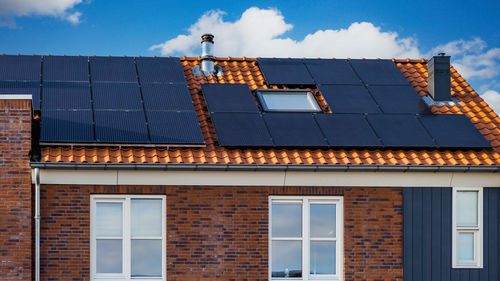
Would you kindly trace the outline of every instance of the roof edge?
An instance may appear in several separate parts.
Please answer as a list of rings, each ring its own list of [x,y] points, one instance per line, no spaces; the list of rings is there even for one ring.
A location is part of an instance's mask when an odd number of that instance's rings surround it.
[[[144,170],[200,170],[249,171],[335,171],[384,172],[474,172],[493,173],[500,172],[500,165],[458,165],[454,166],[444,165],[345,165],[341,164],[329,165],[313,165],[273,164],[266,164],[262,165],[256,164],[154,164],[132,163],[78,163],[30,162],[31,168],[54,169],[64,168],[67,169],[105,169]]]

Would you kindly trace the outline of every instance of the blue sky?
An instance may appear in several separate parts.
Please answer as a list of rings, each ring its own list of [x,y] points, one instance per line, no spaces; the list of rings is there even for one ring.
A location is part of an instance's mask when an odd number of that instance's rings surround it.
[[[500,9],[500,1],[373,1],[294,1],[171,1],[83,0],[24,0],[0,0],[0,53],[15,54],[60,54],[149,56],[154,55],[199,55],[199,36],[201,32],[213,32],[216,37],[216,56],[283,56],[358,57],[397,57],[428,58],[437,52],[443,50],[452,55],[453,64],[474,88],[491,104],[498,104],[497,113],[500,109],[500,18],[497,14]]]

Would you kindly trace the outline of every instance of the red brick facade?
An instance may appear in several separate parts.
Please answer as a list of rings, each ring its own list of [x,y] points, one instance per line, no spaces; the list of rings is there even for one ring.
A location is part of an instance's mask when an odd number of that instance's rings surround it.
[[[177,187],[155,186],[85,186],[57,185],[42,187],[41,275],[43,280],[89,280],[89,230],[90,226],[89,215],[90,194],[163,194],[167,196],[167,277],[168,281],[211,280],[268,280],[268,195],[345,195],[345,280],[402,280],[402,189],[310,187]]]
[[[31,183],[31,170],[29,166],[29,151],[31,147],[31,100],[0,100],[0,228],[0,280],[30,280],[32,273],[32,234]]]

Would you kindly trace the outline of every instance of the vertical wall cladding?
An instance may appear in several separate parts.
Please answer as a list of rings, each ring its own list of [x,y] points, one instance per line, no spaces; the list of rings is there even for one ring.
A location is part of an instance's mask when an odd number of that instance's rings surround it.
[[[484,227],[483,232],[483,269],[452,269],[452,188],[404,188],[404,281],[496,281],[500,280],[499,270],[500,266],[499,252],[500,228],[500,188],[485,188],[483,192],[483,223]]]
[[[402,220],[403,211],[402,188],[345,188],[344,193],[344,257],[345,281],[358,280],[402,280],[403,274],[402,254],[403,238]]]
[[[32,266],[31,249],[32,230],[31,225],[32,220],[31,197],[31,170],[29,166],[29,151],[31,147],[31,100],[12,100],[0,99],[0,280],[30,280],[32,275],[31,266]]]

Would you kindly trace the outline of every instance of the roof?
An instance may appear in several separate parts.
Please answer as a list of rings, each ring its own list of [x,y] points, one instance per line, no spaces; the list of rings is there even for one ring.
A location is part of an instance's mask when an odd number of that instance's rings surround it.
[[[206,145],[205,147],[128,147],[110,146],[106,147],[96,146],[46,146],[41,149],[42,155],[41,162],[84,163],[126,163],[149,164],[237,164],[264,165],[388,165],[434,165],[438,166],[489,165],[500,165],[500,119],[452,66],[451,73],[451,95],[460,102],[461,106],[453,105],[431,106],[433,114],[465,114],[486,139],[491,143],[493,149],[472,150],[408,149],[286,149],[279,148],[253,149],[226,148],[217,145],[214,127],[210,120],[203,95],[200,90],[203,83],[246,83],[252,90],[269,88],[260,69],[256,63],[256,59],[246,58],[217,58],[216,64],[222,67],[224,75],[216,77],[193,76],[192,67],[200,64],[199,58],[181,58],[185,75]],[[427,60],[394,60],[400,70],[421,96],[427,95]]]

